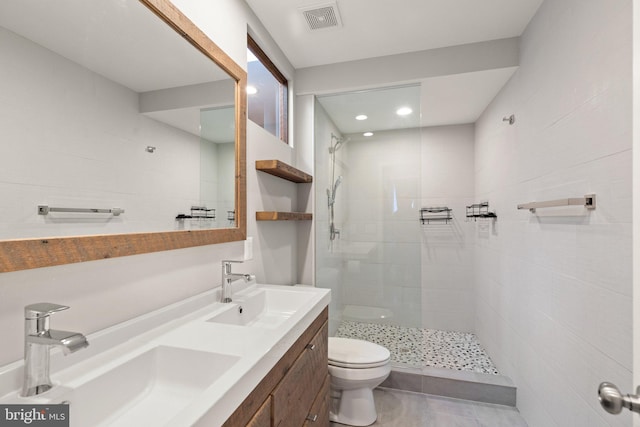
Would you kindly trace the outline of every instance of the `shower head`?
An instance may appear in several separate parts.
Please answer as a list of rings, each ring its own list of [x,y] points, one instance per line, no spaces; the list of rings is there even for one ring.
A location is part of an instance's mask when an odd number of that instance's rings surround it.
[[[342,181],[343,177],[339,176],[335,182],[331,190],[328,189],[326,190],[328,199],[328,206],[330,207],[335,203],[335,199],[338,186],[339,186]]]
[[[338,187],[341,183],[343,178],[340,174],[337,179],[335,183],[334,182],[333,191],[333,199],[335,199],[335,195]]]
[[[350,140],[350,138],[339,137],[332,133],[331,135],[332,141],[335,139],[336,141],[335,145],[331,144],[329,151],[331,153],[335,153],[342,145]]]

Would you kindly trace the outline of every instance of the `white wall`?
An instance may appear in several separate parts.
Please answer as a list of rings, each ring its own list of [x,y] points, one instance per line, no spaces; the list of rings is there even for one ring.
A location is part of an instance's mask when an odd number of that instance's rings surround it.
[[[262,280],[274,284],[292,284],[297,283],[297,229],[295,221],[255,221],[255,211],[297,211],[297,191],[296,184],[256,170],[254,161],[265,159],[278,159],[288,164],[295,165],[295,152],[287,145],[251,121],[248,121],[247,143],[247,178],[248,182],[247,197],[247,215],[248,219],[247,236],[254,236],[254,247],[255,265],[264,271]]]
[[[422,327],[433,329],[475,332],[474,321],[474,269],[475,230],[484,230],[489,233],[493,225],[493,220],[482,219],[476,221],[466,219],[466,206],[480,202],[474,199],[474,125],[459,125],[422,128],[421,165],[421,207],[437,207],[446,206],[452,209],[453,220],[448,223],[438,222],[422,225],[420,229],[421,241],[421,271]]]
[[[295,97],[296,118],[295,137],[296,142],[297,167],[313,175],[314,168],[314,133],[315,97],[311,95]],[[315,283],[315,220],[311,221],[301,221],[298,225],[298,283],[311,285]],[[297,208],[301,212],[315,212],[316,200],[314,195],[317,177],[314,177],[314,182],[307,184],[298,184],[298,199]]]
[[[519,38],[509,38],[415,52],[309,67],[296,70],[297,94],[325,94],[369,88],[383,87],[403,83],[414,83],[427,78],[514,67],[518,65]]]
[[[243,242],[222,244],[31,270],[0,274],[0,361],[1,366],[21,358],[23,349],[23,307],[29,303],[47,301],[70,305],[71,309],[57,315],[51,322],[54,328],[90,333],[220,285],[220,260],[242,257]],[[254,237],[254,260],[237,267],[237,270],[255,273],[259,282],[292,283],[296,282],[296,227],[290,224],[268,223],[257,225],[254,211],[271,206],[277,207],[296,202],[296,187],[292,184],[255,171],[255,158],[276,158],[291,163],[295,162],[297,152],[249,121],[247,128],[247,151],[248,235]],[[203,2],[196,0],[175,1],[209,36],[242,66],[246,65],[246,33],[248,23],[261,35],[265,31],[244,2],[232,1]],[[291,72],[291,67],[274,47],[279,64]],[[265,48],[270,53],[268,39]]]
[[[531,427],[605,425],[630,426],[631,413],[613,416],[600,409],[596,392],[600,381],[613,381],[623,390],[632,390],[632,306],[631,211],[632,195],[631,107],[631,1],[545,0],[522,37],[520,68],[476,124],[476,197],[489,200],[499,216],[494,233],[477,236],[476,263],[476,330],[500,371],[513,378],[518,388],[518,407]],[[581,196],[589,193],[597,193],[597,210],[590,212],[578,207],[539,210],[538,215],[515,208],[520,203]],[[502,117],[515,112],[516,122],[512,127],[502,121]]]

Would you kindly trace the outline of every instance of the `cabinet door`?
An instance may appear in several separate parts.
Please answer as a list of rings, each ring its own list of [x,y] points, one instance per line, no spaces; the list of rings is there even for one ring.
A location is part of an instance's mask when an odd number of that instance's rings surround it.
[[[247,425],[247,427],[271,427],[271,397],[269,396]]]
[[[329,415],[330,393],[330,380],[329,375],[327,375],[318,395],[317,395],[308,415],[303,427],[329,427]]]
[[[325,323],[294,363],[283,379],[273,391],[273,427],[299,427],[303,425],[309,413],[310,409],[328,374],[327,331],[328,333],[327,323]]]

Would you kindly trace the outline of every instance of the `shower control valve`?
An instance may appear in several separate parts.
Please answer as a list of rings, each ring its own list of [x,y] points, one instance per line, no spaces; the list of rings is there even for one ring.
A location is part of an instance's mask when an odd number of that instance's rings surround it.
[[[330,227],[330,239],[331,241],[335,240],[335,238],[340,236],[340,230],[336,228],[335,228],[334,224],[331,224]]]

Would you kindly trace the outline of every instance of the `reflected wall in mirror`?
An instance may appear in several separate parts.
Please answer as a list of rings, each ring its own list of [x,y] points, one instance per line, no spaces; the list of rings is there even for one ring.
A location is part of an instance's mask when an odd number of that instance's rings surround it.
[[[42,0],[4,0],[0,4],[0,55],[4,64],[0,71],[0,125],[5,143],[0,145],[0,255],[0,272],[244,239],[246,233],[245,132],[246,109],[244,89],[247,74],[167,0],[67,0],[61,3]],[[38,205],[56,208],[104,209],[117,208],[124,211],[118,215],[95,212],[38,212]]]
[[[234,157],[235,153],[234,138],[234,109],[230,107],[203,109],[200,113],[201,132],[200,147],[201,156],[200,179],[200,199],[204,207],[216,206],[215,219],[218,224],[226,224],[230,226],[235,223],[235,215],[230,216],[229,212],[235,212],[233,187],[227,184],[234,181]],[[212,221],[206,218],[203,222],[206,228],[206,221]],[[207,216],[211,217],[211,213]]]

